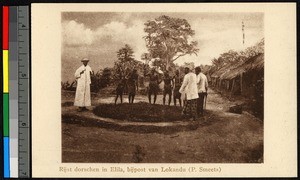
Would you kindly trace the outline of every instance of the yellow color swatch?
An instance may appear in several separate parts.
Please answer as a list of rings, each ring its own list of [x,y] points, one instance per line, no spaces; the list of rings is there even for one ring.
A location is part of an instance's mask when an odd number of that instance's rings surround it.
[[[3,50],[3,91],[4,93],[8,93],[9,91],[9,87],[8,89],[9,83],[9,74],[8,69],[9,71],[8,56],[8,50]]]

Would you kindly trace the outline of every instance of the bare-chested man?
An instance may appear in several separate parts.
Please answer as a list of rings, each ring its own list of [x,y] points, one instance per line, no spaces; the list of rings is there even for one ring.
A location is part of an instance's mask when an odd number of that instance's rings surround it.
[[[135,94],[136,96],[136,91],[138,91],[138,76],[136,68],[135,70],[134,68],[132,72],[129,76],[129,77],[127,81],[128,93],[128,97],[129,103],[133,103],[134,102]]]
[[[176,100],[178,99],[180,107],[182,106],[181,93],[179,91],[180,88],[182,83],[183,79],[184,78],[180,77],[179,70],[176,70],[175,75],[173,78],[174,85],[173,92],[173,99],[175,107],[176,105]]]
[[[168,104],[170,106],[172,94],[172,89],[173,81],[171,77],[169,75],[167,71],[165,71],[164,74],[164,79],[163,77],[164,84],[163,99],[163,105],[165,105],[166,96],[167,94],[169,95]]]
[[[160,81],[155,69],[153,68],[151,71],[150,75],[149,73],[150,80],[149,84],[148,95],[149,102],[151,105],[151,96],[153,93],[154,97],[154,100],[153,104],[157,103],[156,102],[157,94],[159,90],[159,84],[162,82]]]

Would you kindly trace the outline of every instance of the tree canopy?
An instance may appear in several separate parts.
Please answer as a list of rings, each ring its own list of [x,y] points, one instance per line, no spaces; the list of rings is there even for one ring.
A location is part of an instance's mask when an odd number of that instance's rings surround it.
[[[213,70],[217,70],[228,64],[231,64],[241,62],[246,60],[259,54],[264,53],[264,38],[254,45],[249,47],[242,51],[237,52],[239,51],[230,50],[224,53],[220,54],[221,55],[217,58],[212,59],[212,68]]]
[[[129,62],[134,60],[134,56],[133,53],[134,53],[131,47],[127,44],[125,44],[125,46],[118,50],[117,53],[117,57],[120,62],[124,63]]]
[[[113,69],[113,75],[116,80],[120,80],[120,79],[128,77],[128,75],[133,71],[131,70],[136,69],[139,76],[144,76],[144,75],[148,70],[149,72],[149,65],[135,59],[133,53],[134,55],[134,52],[132,48],[127,44],[124,44],[126,45],[117,51],[117,56],[118,60],[116,61],[115,62]]]
[[[131,47],[127,44],[125,44],[125,46],[118,50],[117,53],[117,60],[114,65],[114,78],[117,79],[121,79],[128,75],[135,66],[137,66],[138,62],[138,61],[134,59],[134,55],[133,54],[134,52]]]
[[[170,65],[179,58],[188,54],[197,54],[198,50],[196,41],[192,41],[192,37],[195,33],[186,19],[175,18],[164,15],[159,17],[154,20],[146,21],[144,31],[148,34],[145,36],[146,46],[149,52],[149,56],[152,58],[158,58],[162,61],[165,66],[160,67],[163,69],[169,69]]]

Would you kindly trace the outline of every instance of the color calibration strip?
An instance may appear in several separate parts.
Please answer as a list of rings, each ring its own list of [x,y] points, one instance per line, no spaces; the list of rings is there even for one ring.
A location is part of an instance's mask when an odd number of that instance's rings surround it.
[[[4,172],[4,178],[10,178],[10,151],[9,144],[10,146],[9,133],[9,7],[7,6],[3,6],[3,34],[2,38],[3,40],[3,146],[4,166],[3,164]]]
[[[30,111],[30,73],[29,69],[30,61],[30,37],[29,33],[30,29],[29,10],[29,6],[3,6],[2,9],[3,32],[2,36],[3,42],[2,56],[3,74],[3,105],[3,113],[1,125],[3,125],[3,138],[1,137],[3,141],[3,171],[3,178],[29,178],[31,175],[30,167],[31,167],[30,161],[31,153],[30,149],[31,145],[30,136]]]
[[[9,147],[10,145],[10,177],[14,178],[18,177],[18,44],[17,40],[18,36],[18,21],[17,17],[18,13],[17,14],[18,9],[17,6],[10,6],[9,9],[9,88],[10,86],[9,93],[9,127],[10,131],[9,132],[10,142]]]
[[[28,113],[29,109],[28,104],[29,92],[28,88],[29,80],[28,76],[29,74],[28,68],[29,54],[29,34],[28,7],[9,6],[3,6],[3,83],[3,140],[4,178],[29,177],[29,143],[28,139],[29,137],[29,123]],[[19,99],[21,103],[21,106],[19,103]]]
[[[18,134],[19,138],[18,145],[18,150],[19,154],[18,155],[19,161],[18,167],[19,171],[18,173],[20,178],[27,178],[31,177],[31,161],[30,163],[31,152],[30,125],[31,127],[30,120],[30,70],[29,72],[30,66],[30,38],[29,33],[30,29],[29,8],[28,6],[18,6],[18,26],[17,30],[18,36],[17,35],[18,47],[18,106]]]

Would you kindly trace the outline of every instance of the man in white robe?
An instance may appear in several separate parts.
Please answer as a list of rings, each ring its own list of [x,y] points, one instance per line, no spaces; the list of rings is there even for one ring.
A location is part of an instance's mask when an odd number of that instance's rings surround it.
[[[78,68],[75,73],[75,77],[77,81],[76,93],[75,98],[74,106],[78,106],[79,108],[78,110],[80,111],[89,110],[85,107],[87,106],[91,106],[91,97],[90,88],[91,80],[90,76],[92,72],[91,66],[87,65],[89,61],[87,58],[85,58],[80,61],[84,64]]]
[[[184,79],[180,89],[179,88],[179,92],[185,96],[186,100],[185,104],[184,102],[183,114],[187,115],[187,116],[192,118],[192,120],[196,120],[197,116],[197,101],[198,97],[197,80],[196,74],[191,71],[191,67],[187,67],[189,66],[185,67],[185,71],[186,75],[185,74]]]

